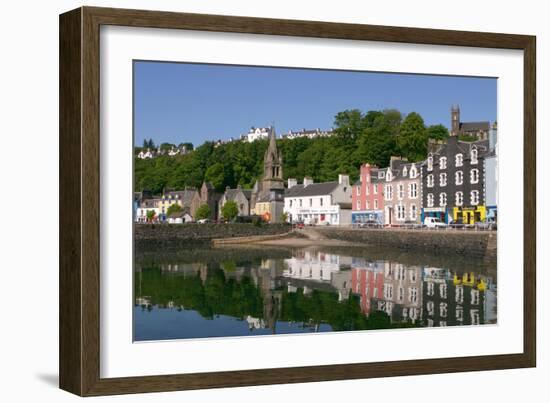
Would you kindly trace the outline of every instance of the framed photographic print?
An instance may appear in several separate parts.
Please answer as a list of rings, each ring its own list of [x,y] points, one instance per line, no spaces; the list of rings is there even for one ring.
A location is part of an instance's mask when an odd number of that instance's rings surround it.
[[[535,36],[83,7],[60,15],[60,388],[83,396],[532,367],[536,364],[535,283],[535,157]]]

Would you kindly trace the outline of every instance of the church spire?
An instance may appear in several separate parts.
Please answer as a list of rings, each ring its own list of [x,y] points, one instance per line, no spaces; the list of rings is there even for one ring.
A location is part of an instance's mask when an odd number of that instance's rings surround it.
[[[271,180],[282,181],[283,177],[282,166],[282,156],[277,147],[275,130],[273,126],[271,126],[268,140],[269,142],[264,158],[264,171],[263,180]]]

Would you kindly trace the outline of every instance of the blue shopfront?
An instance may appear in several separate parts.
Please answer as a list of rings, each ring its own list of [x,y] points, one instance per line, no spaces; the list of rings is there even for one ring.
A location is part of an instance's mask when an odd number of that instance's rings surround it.
[[[352,224],[372,223],[375,222],[379,224],[383,224],[383,211],[379,210],[363,210],[361,211],[352,211]]]

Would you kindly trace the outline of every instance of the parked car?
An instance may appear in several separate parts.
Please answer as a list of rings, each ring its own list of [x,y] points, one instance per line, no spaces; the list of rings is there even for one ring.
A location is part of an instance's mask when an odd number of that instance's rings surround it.
[[[295,222],[294,225],[296,229],[303,229],[305,225],[304,224],[304,223],[300,221],[301,222]]]
[[[439,218],[435,217],[426,217],[424,220],[424,226],[426,226],[428,228],[432,228],[447,227],[447,224],[441,221]]]

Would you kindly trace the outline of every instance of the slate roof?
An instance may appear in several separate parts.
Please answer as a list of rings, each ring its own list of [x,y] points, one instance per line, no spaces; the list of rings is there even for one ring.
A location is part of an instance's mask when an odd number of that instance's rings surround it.
[[[491,124],[487,121],[482,121],[478,122],[461,122],[460,125],[459,130],[462,132],[472,132],[485,131],[489,131],[490,125]]]
[[[166,199],[169,199],[169,196],[173,196],[171,200],[174,200],[174,197],[177,196],[177,200],[181,200],[183,205],[190,205],[194,197],[197,192],[197,190],[193,189],[185,189],[187,190],[179,191],[170,191],[165,193]]]
[[[338,186],[340,184],[337,181],[333,182],[313,183],[305,187],[302,185],[297,185],[287,190],[284,197],[298,197],[319,196],[329,194],[335,190]]]
[[[226,201],[227,200],[235,200],[235,199],[239,193],[242,193],[245,197],[246,199],[250,201],[252,192],[252,190],[242,189],[236,188],[238,189],[226,189],[225,194]]]

